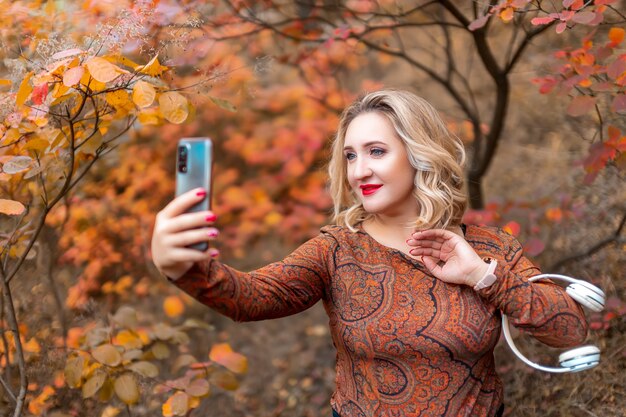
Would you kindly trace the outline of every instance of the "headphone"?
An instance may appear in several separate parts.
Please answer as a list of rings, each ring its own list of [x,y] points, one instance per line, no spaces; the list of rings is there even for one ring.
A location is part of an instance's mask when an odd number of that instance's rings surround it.
[[[536,369],[547,372],[558,373],[577,372],[593,368],[599,364],[600,358],[600,349],[593,345],[586,345],[561,353],[559,357],[560,367],[550,367],[544,366],[534,363],[521,354],[513,342],[510,332],[510,328],[507,316],[502,314],[502,327],[505,338],[514,354],[526,364]],[[603,291],[597,287],[587,282],[566,276],[555,274],[542,274],[531,277],[528,281],[531,282],[546,278],[564,281],[570,283],[566,288],[566,293],[572,298],[580,304],[595,312],[603,310],[605,303],[605,295]]]

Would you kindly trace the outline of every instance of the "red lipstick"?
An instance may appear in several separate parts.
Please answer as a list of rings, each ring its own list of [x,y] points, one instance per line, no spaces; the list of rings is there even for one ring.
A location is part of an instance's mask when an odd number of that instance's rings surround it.
[[[382,187],[382,184],[364,184],[360,186],[363,195],[366,196],[373,194],[381,187]]]

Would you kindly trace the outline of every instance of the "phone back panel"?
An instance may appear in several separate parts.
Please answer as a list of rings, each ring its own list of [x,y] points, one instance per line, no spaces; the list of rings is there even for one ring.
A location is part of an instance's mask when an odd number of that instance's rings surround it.
[[[207,192],[207,197],[198,204],[192,207],[191,212],[209,210],[211,206],[212,184],[213,147],[210,138],[184,138],[179,141],[177,152],[176,183],[176,197],[194,188],[203,187]]]

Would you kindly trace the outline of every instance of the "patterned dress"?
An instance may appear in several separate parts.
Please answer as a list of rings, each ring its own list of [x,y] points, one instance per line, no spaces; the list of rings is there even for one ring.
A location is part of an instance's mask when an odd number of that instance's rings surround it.
[[[305,243],[283,260],[248,273],[241,272],[214,260],[198,264],[173,283],[201,302],[236,321],[262,320],[287,316],[307,309],[321,299],[328,315],[332,338],[337,351],[336,364],[336,389],[331,398],[331,406],[343,417],[476,416],[494,416],[503,402],[502,384],[495,370],[493,350],[500,336],[501,324],[500,310],[508,315],[512,324],[550,346],[569,347],[583,342],[587,332],[587,324],[581,308],[557,285],[547,282],[528,283],[526,279],[541,272],[522,253],[521,246],[515,238],[496,228],[467,226],[465,238],[480,256],[498,259],[496,284],[477,292],[468,286],[448,284],[431,276],[419,262],[399,251],[382,245],[361,230],[355,233],[341,226],[325,226],[318,236]]]

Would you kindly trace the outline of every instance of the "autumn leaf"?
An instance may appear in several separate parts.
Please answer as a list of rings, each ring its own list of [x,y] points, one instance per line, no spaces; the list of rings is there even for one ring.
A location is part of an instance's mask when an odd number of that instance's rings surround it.
[[[624,40],[625,34],[626,31],[622,28],[616,27],[614,27],[609,30],[608,37],[610,41],[610,47],[616,47]]]
[[[188,103],[187,99],[177,92],[167,92],[159,95],[159,107],[164,117],[170,122],[176,124],[184,123],[188,115]]]
[[[119,399],[127,405],[131,405],[136,403],[139,401],[140,395],[139,390],[135,376],[131,373],[126,373],[115,379],[114,385],[114,389],[115,393]]]
[[[156,90],[151,84],[141,80],[139,80],[134,84],[132,96],[133,101],[138,107],[142,108],[149,107],[153,103],[156,96]]]
[[[233,105],[233,104],[226,100],[211,96],[210,95],[210,100],[214,103],[221,108],[232,112],[236,112],[237,111],[236,106]]]
[[[85,52],[80,49],[76,48],[71,48],[73,49],[69,49],[53,54],[51,58],[54,60],[59,60],[73,56],[79,55]]]
[[[91,75],[95,80],[105,84],[112,81],[118,77],[121,73],[126,72],[102,57],[94,57],[86,62],[85,64],[89,71]]]
[[[515,236],[519,236],[520,230],[521,229],[519,223],[518,223],[514,221],[510,221],[505,225],[502,228],[505,232],[511,235]]]
[[[487,15],[482,16],[477,19],[473,21],[467,26],[470,31],[474,31],[481,28],[485,26],[488,20],[491,15],[487,14]]]
[[[14,174],[26,171],[32,167],[33,161],[32,157],[24,156],[14,156],[3,164],[2,171],[8,174]]]
[[[89,398],[96,394],[104,384],[108,376],[103,370],[97,369],[91,377],[87,379],[85,383],[82,388],[82,392],[83,398]]]
[[[143,361],[138,361],[140,362],[133,363],[126,368],[133,371],[143,376],[153,378],[157,377],[159,373],[158,367],[151,362]]]
[[[138,323],[137,313],[133,308],[126,306],[121,306],[112,317],[115,322],[121,326],[128,328],[133,328],[137,327]]]
[[[33,89],[32,85],[30,84],[30,80],[34,72],[29,72],[24,78],[21,83],[16,97],[16,106],[19,107],[23,105],[26,101],[30,95]]]
[[[167,316],[174,318],[179,317],[183,313],[185,308],[183,303],[180,297],[176,296],[169,296],[165,298],[163,304],[163,308]]]
[[[137,71],[146,74],[150,76],[157,77],[161,76],[164,72],[168,70],[168,67],[160,65],[158,58],[158,54],[152,58],[147,64],[143,66],[139,66],[134,69]]]
[[[197,397],[202,397],[208,395],[210,388],[208,381],[205,379],[197,379],[193,380],[185,390],[186,393],[192,396]]]
[[[247,370],[247,358],[240,354],[234,352],[228,343],[214,345],[211,350],[209,356],[210,360],[219,364],[236,373],[245,373]]]
[[[92,356],[99,362],[106,365],[111,366],[116,366],[120,364],[122,359],[120,352],[118,351],[116,347],[110,344],[106,344],[99,346],[92,352]]]
[[[171,397],[171,407],[173,415],[177,415],[182,416],[186,415],[189,409],[188,405],[189,399],[187,394],[179,391]]]
[[[64,371],[65,380],[68,386],[72,388],[80,388],[82,381],[82,376],[84,365],[84,358],[80,356],[75,356],[75,357],[68,359]]]
[[[583,95],[579,95],[573,99],[568,107],[567,112],[568,115],[575,117],[583,116],[589,112],[594,108],[596,101],[594,97],[587,96]]]
[[[545,245],[540,239],[536,238],[531,238],[526,241],[526,242],[524,246],[524,251],[530,256],[536,256],[543,252],[545,248]]]
[[[611,110],[616,113],[622,114],[626,114],[626,94],[620,94],[616,96],[615,96],[611,104]]]
[[[12,84],[11,80],[5,79],[0,79],[0,86],[11,86]]]
[[[32,90],[31,101],[36,105],[42,105],[48,93],[48,85],[45,81],[44,83],[34,87],[33,92]]]
[[[13,215],[18,215],[22,214],[25,210],[25,206],[21,202],[13,200],[0,199],[0,214]]]
[[[70,69],[65,72],[63,76],[63,84],[68,87],[72,87],[78,84],[83,76],[85,72],[85,68],[83,66],[79,66]]]

